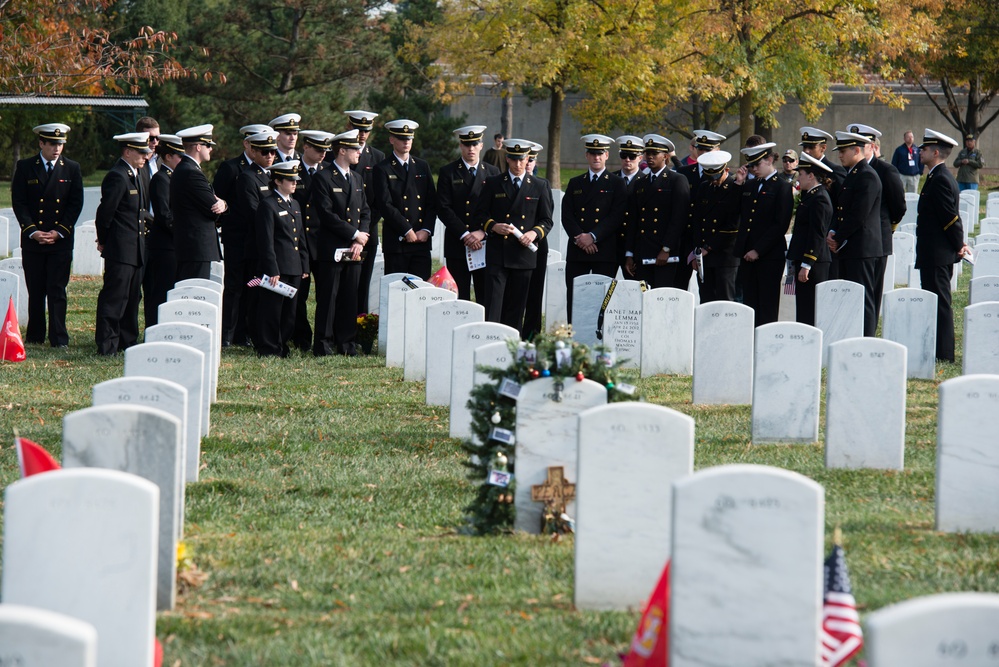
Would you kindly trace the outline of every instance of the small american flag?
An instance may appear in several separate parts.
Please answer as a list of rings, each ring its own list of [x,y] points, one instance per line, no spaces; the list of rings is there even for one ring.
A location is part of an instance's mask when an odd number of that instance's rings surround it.
[[[839,667],[845,664],[861,650],[863,643],[862,631],[850,582],[844,551],[840,545],[834,544],[831,552],[824,565],[824,595],[822,629],[820,634],[822,665],[826,667]]]
[[[788,262],[787,265],[787,270],[783,293],[786,295],[795,295],[795,282],[796,274],[792,263]]]
[[[249,280],[246,286],[249,287],[256,287],[260,285],[262,281],[260,277],[254,277],[250,280]]]

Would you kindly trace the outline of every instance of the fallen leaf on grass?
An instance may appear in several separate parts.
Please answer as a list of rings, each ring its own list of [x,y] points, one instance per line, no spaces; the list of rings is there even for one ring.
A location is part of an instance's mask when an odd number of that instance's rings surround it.
[[[407,528],[401,523],[398,523],[396,524],[397,528],[403,529]]]
[[[377,488],[377,485],[375,484],[366,483],[363,485],[367,488],[371,488],[372,489]]]
[[[523,611],[520,611],[519,614],[523,619],[529,621],[533,620],[533,616]]]
[[[457,609],[457,613],[460,615],[464,613],[467,609],[469,607],[469,603],[467,602],[462,602]]]
[[[602,664],[603,661],[599,658],[590,656],[586,656],[582,658],[584,663],[591,664]]]
[[[399,573],[404,573],[408,572],[411,568],[411,566],[403,566],[399,568]]]
[[[183,614],[189,618],[193,618],[201,620],[205,620],[213,618],[213,614],[203,611],[190,611]]]
[[[297,581],[298,580],[291,580],[290,587],[291,585],[292,590],[297,591],[299,591],[299,585]]]

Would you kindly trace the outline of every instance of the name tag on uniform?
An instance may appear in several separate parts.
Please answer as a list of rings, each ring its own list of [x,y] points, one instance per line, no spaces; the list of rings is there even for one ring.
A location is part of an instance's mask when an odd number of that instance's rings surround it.
[[[391,180],[397,180],[398,178],[398,176],[393,174],[389,174],[388,177]]]
[[[332,187],[332,192],[337,193],[342,193],[343,191],[343,189],[338,187],[334,187],[333,189]]]
[[[460,185],[464,184],[464,183],[463,179],[453,179],[453,181],[452,181],[454,185]]]
[[[289,212],[285,211],[279,211],[278,214],[280,216],[287,216]]]
[[[506,198],[506,193],[496,193],[495,196],[495,198]]]
[[[32,179],[27,181],[27,184],[32,185],[36,185],[40,182],[39,181],[38,179]]]
[[[576,195],[580,195],[583,193],[582,189],[574,191],[573,190],[573,194]]]
[[[132,195],[136,195],[138,194],[138,190],[129,190],[129,194]]]
[[[262,191],[267,191],[269,188],[269,186],[259,186],[259,190]]]

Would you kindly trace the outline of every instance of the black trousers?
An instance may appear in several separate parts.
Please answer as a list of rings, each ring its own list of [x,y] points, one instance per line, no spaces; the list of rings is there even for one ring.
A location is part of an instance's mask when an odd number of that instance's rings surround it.
[[[879,258],[875,276],[876,282],[874,288],[875,310],[876,317],[880,319],[882,301],[884,290],[885,272],[887,265],[887,256]],[[889,288],[894,289],[894,284]]]
[[[445,254],[446,265],[458,288],[458,298],[463,300],[472,301],[471,290],[473,284],[475,291],[475,302],[485,307],[487,300],[487,279],[485,269],[480,269],[473,272],[469,271],[466,256],[462,253],[458,255],[451,255]]]
[[[823,262],[813,263],[809,271],[808,282],[803,283],[797,280],[797,274],[800,269],[800,262],[795,262],[792,267],[795,272],[795,290],[796,322],[814,326],[815,322],[815,302],[816,286],[828,279],[830,262]]]
[[[672,263],[664,265],[642,265],[638,258],[635,258],[635,280],[644,280],[650,288],[675,287],[677,271],[680,263]]]
[[[50,344],[54,347],[68,345],[69,341],[66,325],[67,301],[66,288],[69,282],[72,257],[72,250],[66,252],[50,253],[22,252],[22,263],[28,296],[28,317],[25,341],[29,343],[44,343],[46,336],[46,300],[48,304],[48,331]],[[3,304],[2,309],[6,312],[7,304]]]
[[[735,301],[737,265],[733,266],[722,266],[712,267],[704,266],[704,282],[698,282],[700,300],[701,304],[716,301]]]
[[[875,296],[878,269],[882,258],[873,257],[871,258],[839,258],[839,279],[848,280],[863,285],[865,290],[864,309],[864,336],[875,337],[878,321]]]
[[[99,354],[109,355],[121,352],[137,343],[138,339],[138,315],[141,280],[141,267],[109,260],[105,260],[104,285],[98,297],[97,306],[95,340]]]
[[[167,292],[174,287],[176,280],[176,268],[177,264],[175,251],[171,249],[158,249],[147,252],[147,264],[144,269],[143,278],[143,304],[145,323],[146,328],[156,325],[158,321],[158,306],[167,301]]]
[[[313,349],[314,356],[327,356],[336,352],[351,355],[356,352],[355,348],[357,305],[356,301],[357,284],[362,269],[357,263],[318,261],[313,266],[313,275],[316,287],[316,304]]]
[[[574,261],[566,263],[565,271],[567,316],[569,321],[572,321],[573,284],[576,277],[591,274],[597,274],[607,276],[613,279],[616,275],[617,270],[617,266],[616,262],[591,262]]]
[[[489,279],[489,305],[486,315],[486,321],[498,322],[514,328],[520,332],[523,328],[525,314],[533,269],[513,269],[486,265]]]
[[[176,272],[176,282],[193,278],[210,279],[211,275],[211,261],[182,261],[178,260]],[[229,273],[227,266],[226,275]]]
[[[760,259],[754,262],[742,261],[743,294],[743,303],[755,310],[754,322],[756,327],[778,321],[781,290],[781,280],[785,263],[783,259]]]
[[[259,286],[256,307],[256,317],[253,321],[255,332],[253,337],[257,353],[261,356],[275,356],[286,357],[289,352],[289,345],[294,328],[297,293],[295,298],[289,298]],[[301,280],[301,274],[279,275],[280,281],[297,288]]]
[[[417,276],[423,280],[430,280],[432,265],[431,252],[428,250],[424,252],[414,253],[395,253],[383,255],[384,259],[384,269],[385,275],[392,273],[409,273]]]
[[[304,352],[312,349],[313,333],[311,325],[308,317],[308,298],[312,281],[311,276],[301,279],[296,299],[296,314],[294,331],[292,337],[292,341],[297,348]]]
[[[378,234],[377,223],[373,222],[368,242],[365,246],[366,257],[362,262],[360,267],[357,294],[358,314],[367,314],[370,306],[369,301],[369,288],[373,273],[373,268],[376,257],[378,245]]]
[[[952,295],[950,287],[953,273],[953,265],[925,267],[920,269],[920,280],[921,288],[937,295],[937,322],[936,345],[936,358],[943,361],[954,362],[955,358],[955,344],[954,321],[952,305]]]

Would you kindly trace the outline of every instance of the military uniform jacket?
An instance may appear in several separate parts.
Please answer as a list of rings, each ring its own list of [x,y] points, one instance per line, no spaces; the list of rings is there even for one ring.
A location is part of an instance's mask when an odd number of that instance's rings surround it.
[[[132,170],[127,163],[119,159],[107,173],[101,184],[101,202],[96,212],[95,223],[98,241],[103,246],[102,257],[106,260],[134,266],[144,265],[145,244],[144,239],[145,231],[140,190],[141,177]]]
[[[704,179],[701,170],[700,165],[695,161],[694,163],[684,165],[676,169],[677,173],[684,176],[687,180],[692,194]]]
[[[736,184],[733,177],[727,176],[723,182],[706,179],[702,180],[693,194],[691,205],[691,236],[693,247],[706,248],[709,252],[704,258],[704,266],[711,268],[738,266],[741,260],[732,253],[738,235],[742,188]]]
[[[795,223],[787,254],[789,260],[813,265],[819,262],[831,262],[831,253],[826,242],[833,211],[831,199],[826,188],[821,184],[807,192],[803,192],[795,216]]]
[[[733,252],[735,256],[741,258],[752,249],[758,253],[760,260],[784,260],[786,249],[785,235],[790,225],[793,206],[792,186],[782,179],[775,171],[768,178],[748,180],[743,183],[741,196],[739,230]]]
[[[148,252],[161,251],[174,251],[175,247],[173,235],[173,216],[170,204],[170,185],[173,171],[165,165],[161,165],[157,172],[152,178],[150,184],[150,200],[154,214],[154,218],[149,226],[147,238],[147,248]]]
[[[310,209],[317,222],[315,230],[316,246],[315,251],[316,261],[334,261],[334,253],[338,248],[349,248],[357,231],[368,233],[371,225],[371,212],[368,205],[361,175],[351,170],[345,179],[335,165],[330,165],[313,176]]]
[[[881,181],[874,169],[863,159],[849,171],[837,197],[832,228],[835,232],[834,238],[839,244],[847,243],[838,251],[838,258],[844,259],[883,257],[881,226]]]
[[[299,166],[298,173],[301,179],[298,183],[293,196],[300,204],[305,232],[305,242],[308,248],[310,260],[314,261],[316,257],[316,236],[318,232],[318,219],[310,204],[311,195],[315,175],[310,174],[303,161]],[[316,174],[327,168],[327,163],[323,162],[314,167]]]
[[[630,216],[630,203],[634,195],[635,187],[644,174],[640,170],[628,181],[627,177],[621,169],[612,173],[625,181],[626,187],[626,203],[621,218],[621,223],[618,228],[618,256],[623,257],[627,244],[628,232]]]
[[[838,161],[834,162],[824,155],[820,161],[826,166],[833,170],[832,176],[833,184],[829,189],[830,198],[834,206],[834,212],[837,201],[837,197],[840,189],[847,176],[847,171]]]
[[[628,219],[629,227],[628,249],[639,259],[654,259],[664,247],[669,247],[671,254],[679,255],[682,236],[688,223],[689,213],[690,189],[687,179],[666,167],[657,178],[652,174],[635,177],[638,181],[629,205]]]
[[[233,188],[240,173],[252,163],[247,157],[245,151],[237,157],[225,161],[221,164],[216,172],[213,184],[214,191],[218,197],[228,202],[231,196]]]
[[[467,232],[482,230],[474,222],[474,214],[477,201],[487,178],[499,175],[499,171],[494,165],[479,161],[474,178],[461,158],[442,167],[439,172],[437,183],[437,190],[440,206],[438,215],[445,227],[444,250],[446,257],[462,258],[466,249],[460,238]]]
[[[605,170],[595,182],[591,182],[591,173],[587,171],[569,180],[561,206],[561,223],[570,240],[567,248],[566,261],[581,262],[617,262],[618,230],[622,223],[627,203],[627,185],[623,179]],[[572,239],[583,233],[591,233],[595,238],[599,250],[591,256],[573,243]]]
[[[293,198],[285,199],[275,192],[261,196],[255,215],[256,245],[258,249],[258,262],[261,273],[269,276],[282,275],[303,275],[309,273],[309,260],[307,248],[302,241],[304,239],[300,204]]]
[[[956,180],[942,161],[929,172],[920,194],[917,210],[916,251],[915,268],[920,269],[948,265],[959,261],[958,251],[964,246],[963,226],[959,214],[959,192]]]
[[[907,209],[904,190],[899,172],[892,164],[878,158],[874,158],[869,163],[881,180],[882,190],[880,213],[882,248],[884,257],[892,253],[892,235],[895,228],[900,222],[904,216]]]
[[[192,158],[185,155],[178,164],[171,179],[170,192],[170,199],[174,220],[174,236],[179,262],[187,261],[198,262],[221,260],[221,251],[216,230],[217,215],[210,210],[217,200],[214,191],[200,167]]]
[[[367,200],[369,207],[374,215],[377,207],[374,204],[374,190],[373,181],[374,169],[377,165],[385,160],[385,154],[378,149],[371,147],[367,142],[360,152],[359,160],[356,165],[351,165],[351,169],[361,175]],[[331,164],[336,157],[332,152],[328,152],[328,156],[332,155],[334,156],[326,161]],[[372,233],[376,232],[377,228],[373,225]]]
[[[539,237],[534,243],[539,246],[552,228],[553,200],[547,181],[525,174],[518,190],[507,172],[487,179],[479,198],[473,218],[475,224],[487,232],[486,255],[487,268],[493,266],[511,269],[532,269],[536,267],[537,254],[525,247],[512,235],[504,236],[489,232],[496,223],[512,224],[524,233],[534,230]]]
[[[413,253],[430,252],[432,240],[421,243],[410,243],[399,240],[409,231],[427,230],[432,237],[435,226],[438,208],[438,197],[429,166],[426,161],[411,156],[407,170],[394,154],[375,166],[373,171],[374,197],[384,222],[383,243],[385,253]]]
[[[261,199],[271,192],[269,171],[255,163],[252,163],[239,174],[233,188],[228,202],[231,212],[221,218],[221,226],[222,242],[226,252],[227,259],[238,261],[255,261],[259,256],[254,229],[257,208]]]
[[[39,155],[17,161],[11,184],[12,207],[21,231],[21,252],[53,253],[72,252],[74,240],[74,228],[83,206],[83,183],[79,164],[60,156],[55,162],[51,175],[46,177],[44,161]],[[42,245],[30,239],[30,235],[38,231],[58,231],[62,237],[53,244]]]

